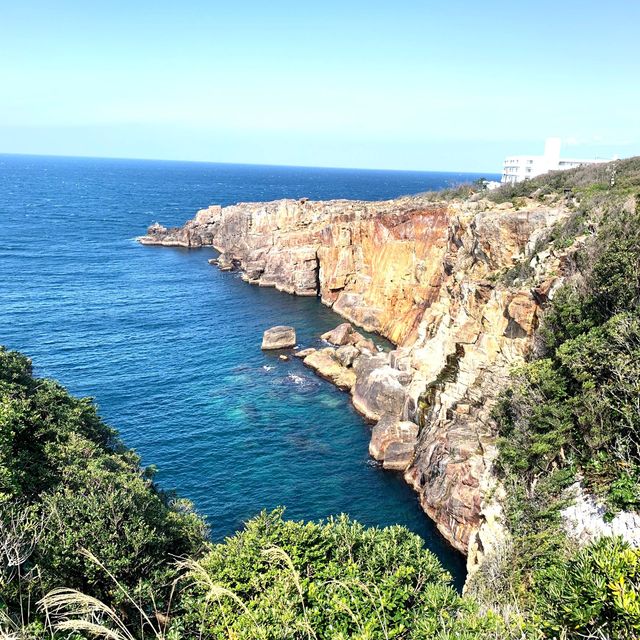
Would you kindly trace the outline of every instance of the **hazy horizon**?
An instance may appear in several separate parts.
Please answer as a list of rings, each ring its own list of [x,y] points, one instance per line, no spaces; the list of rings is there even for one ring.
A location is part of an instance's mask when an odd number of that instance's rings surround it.
[[[265,167],[301,169],[315,169],[365,171],[391,173],[395,172],[402,173],[433,173],[471,175],[482,173],[489,175],[500,175],[500,170],[475,171],[440,169],[401,169],[385,167],[380,168],[319,165],[303,165],[249,162],[232,162],[166,158],[107,156],[53,154],[43,153],[16,153],[0,151],[0,157],[43,158],[101,160],[113,160],[168,163],[200,164],[230,166]]]

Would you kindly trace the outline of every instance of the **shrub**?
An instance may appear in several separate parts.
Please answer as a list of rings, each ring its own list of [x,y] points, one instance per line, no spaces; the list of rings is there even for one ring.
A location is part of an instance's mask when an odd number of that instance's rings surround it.
[[[636,640],[640,634],[640,550],[631,548],[618,538],[603,538],[572,555],[567,561],[559,562],[538,574],[537,605],[547,637],[556,636],[569,639],[590,637],[623,640]]]
[[[117,574],[127,588],[152,590],[160,601],[176,571],[171,562],[176,555],[198,554],[206,541],[205,525],[184,501],[174,501],[154,485],[151,472],[142,468],[138,456],[123,446],[112,429],[103,424],[90,400],[73,398],[56,382],[33,378],[30,361],[23,356],[0,347],[0,531],[10,531],[21,546],[18,560],[0,555],[0,575],[5,575],[5,581],[0,584],[0,606],[11,616],[20,616],[49,589],[61,586],[77,589],[127,610],[121,592],[113,589],[104,571],[88,560],[81,551],[84,547],[99,556],[107,570]]]
[[[196,565],[190,564],[192,586],[182,595],[181,604],[186,612],[180,621],[182,632],[190,637],[202,633],[205,638],[263,638],[283,640],[289,638],[363,639],[404,638],[425,639],[451,637],[452,629],[464,629],[469,635],[459,637],[485,638],[484,632],[498,627],[498,621],[479,614],[473,603],[460,597],[450,584],[450,578],[433,554],[424,548],[421,538],[398,526],[368,529],[343,515],[320,524],[284,521],[281,509],[270,513],[264,512],[249,522],[244,531],[216,546]]]

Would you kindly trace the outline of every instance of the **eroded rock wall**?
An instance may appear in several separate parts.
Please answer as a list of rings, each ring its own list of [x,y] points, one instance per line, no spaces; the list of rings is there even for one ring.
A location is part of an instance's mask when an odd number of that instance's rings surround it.
[[[385,446],[374,450],[395,452],[388,466],[404,470],[405,479],[417,490],[422,507],[454,547],[470,555],[469,562],[477,565],[488,542],[487,527],[498,527],[495,506],[487,499],[495,483],[491,472],[495,453],[495,430],[490,411],[513,366],[522,362],[530,351],[542,301],[562,274],[562,260],[547,251],[542,257],[534,252],[537,243],[568,211],[562,206],[543,206],[530,200],[517,210],[510,205],[494,205],[486,201],[434,202],[427,198],[414,197],[382,202],[284,200],[205,209],[179,230],[153,225],[141,243],[195,247],[212,246],[221,252],[220,262],[239,267],[247,281],[301,295],[318,295],[333,309],[355,324],[385,336],[398,346],[390,355],[364,351],[348,365],[353,374],[348,385],[356,408],[372,422],[384,421],[374,434]],[[535,272],[536,288],[505,284],[504,273],[524,260]]]

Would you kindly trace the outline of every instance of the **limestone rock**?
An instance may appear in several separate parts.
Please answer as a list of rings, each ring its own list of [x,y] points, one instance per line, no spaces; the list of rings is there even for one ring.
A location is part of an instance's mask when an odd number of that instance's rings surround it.
[[[354,343],[355,347],[362,353],[376,353],[377,349],[375,344],[373,340],[364,338],[359,334],[355,334],[360,337]]]
[[[415,443],[392,442],[387,448],[383,462],[383,468],[385,469],[399,471],[405,471],[412,461],[414,456],[415,448]]]
[[[295,346],[296,342],[296,333],[294,328],[289,326],[276,326],[265,331],[263,336],[262,347],[263,350],[273,350],[291,348]]]
[[[337,358],[335,349],[328,347],[328,348],[317,350],[305,357],[303,361],[305,365],[311,368],[321,376],[334,384],[339,388],[343,390],[351,390],[355,382],[356,377],[354,372],[341,364]]]
[[[369,453],[375,459],[383,462],[383,468],[404,471],[412,461],[417,443],[418,427],[415,423],[408,421],[401,421],[390,416],[385,416],[374,426],[369,447]]]
[[[334,345],[339,346],[351,344],[353,335],[356,333],[351,324],[349,323],[342,323],[332,330],[325,333],[321,336],[322,339]]]
[[[232,271],[234,268],[234,263],[231,257],[224,253],[221,253],[217,259],[217,265],[221,271]]]
[[[342,323],[332,330],[323,334],[321,338],[333,345],[340,346],[353,345],[357,347],[359,351],[367,351],[372,353],[377,351],[375,344],[371,339],[367,339],[363,335],[356,331],[350,323]]]
[[[388,354],[368,355],[363,354],[354,364],[354,370],[356,374],[356,383],[353,390],[353,403],[357,410],[366,418],[372,421],[379,421],[385,414],[399,419],[403,414],[407,396],[407,387],[410,377],[405,373],[392,368],[387,364]]]
[[[607,507],[599,502],[592,496],[588,495],[580,485],[576,484],[572,488],[572,492],[575,498],[572,504],[564,509],[561,513],[567,535],[582,544],[587,544],[605,536],[620,536],[632,546],[636,547],[640,546],[640,514],[629,511],[618,511],[609,522],[606,517]]]
[[[304,359],[305,358],[316,351],[316,349],[312,348],[307,348],[294,352],[294,356],[298,358]]]
[[[346,345],[339,347],[336,351],[336,357],[343,366],[347,367],[351,367],[355,361],[360,355],[361,351],[352,345]]]

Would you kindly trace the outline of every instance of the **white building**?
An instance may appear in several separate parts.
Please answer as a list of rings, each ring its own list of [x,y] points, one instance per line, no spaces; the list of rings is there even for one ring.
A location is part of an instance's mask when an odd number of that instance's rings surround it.
[[[554,170],[562,170],[574,168],[582,165],[609,162],[609,160],[599,159],[572,159],[560,157],[561,142],[560,138],[548,138],[545,143],[544,156],[510,156],[505,159],[503,169],[501,183],[517,183]]]

